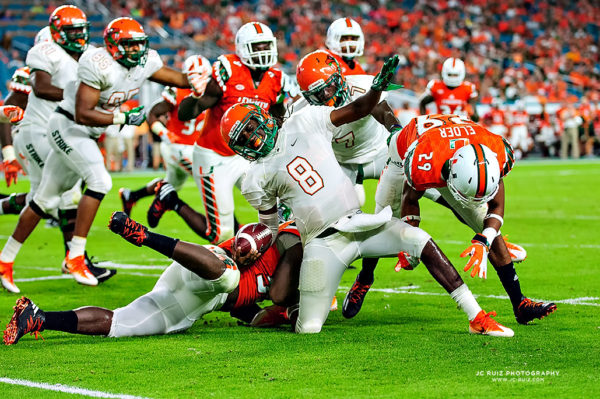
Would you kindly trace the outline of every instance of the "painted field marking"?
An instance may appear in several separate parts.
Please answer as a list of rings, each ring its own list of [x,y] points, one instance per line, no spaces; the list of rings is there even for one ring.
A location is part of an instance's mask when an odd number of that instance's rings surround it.
[[[147,399],[149,398],[123,394],[114,394],[106,392],[89,390],[82,388],[59,384],[42,383],[38,382],[19,379],[4,378],[0,378],[0,382],[13,385],[18,385],[28,387],[60,392],[91,397],[102,398],[129,399]]]

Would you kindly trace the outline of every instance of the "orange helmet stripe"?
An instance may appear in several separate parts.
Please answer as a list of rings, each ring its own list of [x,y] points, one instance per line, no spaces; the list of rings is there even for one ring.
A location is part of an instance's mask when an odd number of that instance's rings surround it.
[[[477,187],[476,198],[480,198],[484,196],[486,191],[487,185],[487,161],[484,153],[481,144],[476,144],[478,145],[473,145],[475,152],[478,171],[477,176]]]
[[[255,23],[253,24],[257,32],[257,34],[262,34],[263,32],[262,28],[259,23]]]
[[[455,66],[456,62],[456,58],[453,58],[452,61],[452,67],[454,68],[456,65]]]
[[[346,25],[349,29],[350,28],[352,27],[352,23],[350,18],[345,18]]]

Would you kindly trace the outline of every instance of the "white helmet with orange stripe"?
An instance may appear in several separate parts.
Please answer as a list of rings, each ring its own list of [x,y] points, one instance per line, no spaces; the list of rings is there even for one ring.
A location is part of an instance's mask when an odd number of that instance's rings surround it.
[[[480,144],[469,144],[458,149],[450,160],[450,168],[447,186],[450,192],[457,201],[466,206],[470,206],[479,205],[487,202],[495,196],[498,190],[500,178],[500,169],[496,154],[491,149],[484,145]]]
[[[236,53],[240,58],[243,64],[251,68],[269,68],[276,64],[278,55],[277,50],[276,39],[269,27],[259,22],[250,22],[243,25],[238,31],[235,38]]]
[[[364,35],[359,23],[350,18],[339,18],[332,23],[327,30],[326,45],[328,49],[337,55],[348,58],[352,58],[363,55],[364,49]]]
[[[448,58],[443,64],[441,73],[444,84],[449,87],[457,87],[461,85],[465,78],[466,73],[465,66],[464,62],[460,59],[456,58]]]

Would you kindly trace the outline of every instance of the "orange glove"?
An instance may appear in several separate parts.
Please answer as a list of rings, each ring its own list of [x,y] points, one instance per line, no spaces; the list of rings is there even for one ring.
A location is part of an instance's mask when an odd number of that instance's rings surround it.
[[[0,122],[5,123],[16,123],[22,120],[24,113],[23,109],[17,106],[7,105],[5,106],[0,106]]]
[[[417,257],[412,256],[403,250],[402,252],[398,253],[398,261],[395,267],[395,271],[398,272],[403,269],[406,270],[412,270],[417,267],[421,260]]]
[[[19,171],[23,172],[20,164],[16,160],[14,149],[12,145],[8,145],[2,148],[2,154],[4,159],[4,163],[3,161],[5,179],[8,187],[14,182],[16,184]]]
[[[480,234],[476,234],[472,241],[472,245],[460,254],[460,257],[471,256],[463,271],[468,271],[472,266],[471,277],[475,277],[477,275],[481,278],[486,279],[487,275],[487,257],[488,259],[489,248],[486,237]]]

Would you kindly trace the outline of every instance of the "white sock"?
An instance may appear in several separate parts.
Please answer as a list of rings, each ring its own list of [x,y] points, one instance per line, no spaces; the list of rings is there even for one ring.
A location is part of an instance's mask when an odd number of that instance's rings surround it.
[[[68,258],[71,259],[84,255],[85,251],[86,241],[86,237],[75,236],[74,235],[72,239],[69,243],[69,253]]]
[[[0,255],[0,261],[10,263],[14,261],[23,243],[17,242],[11,235],[8,239]]]
[[[8,200],[8,198],[5,199],[1,200],[0,201],[0,215],[3,215],[4,213],[4,208],[3,210],[4,202]]]
[[[482,309],[479,305],[471,292],[468,288],[466,284],[463,284],[452,292],[450,294],[453,300],[457,303],[459,308],[467,314],[469,321],[472,321]]]

